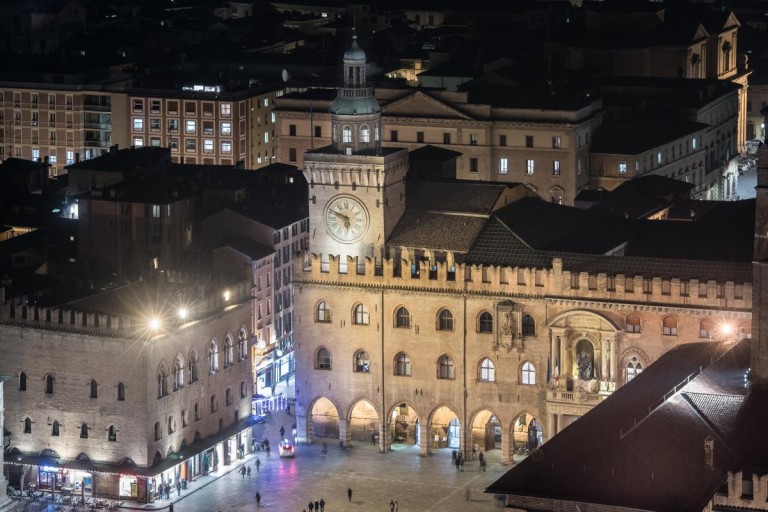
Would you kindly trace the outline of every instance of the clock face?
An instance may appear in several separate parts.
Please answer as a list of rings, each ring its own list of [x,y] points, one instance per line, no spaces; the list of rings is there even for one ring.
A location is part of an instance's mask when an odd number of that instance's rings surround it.
[[[331,237],[341,242],[348,243],[354,242],[360,239],[366,233],[369,223],[368,213],[364,205],[358,200],[350,196],[337,196],[328,203],[325,212],[325,220],[326,228]]]

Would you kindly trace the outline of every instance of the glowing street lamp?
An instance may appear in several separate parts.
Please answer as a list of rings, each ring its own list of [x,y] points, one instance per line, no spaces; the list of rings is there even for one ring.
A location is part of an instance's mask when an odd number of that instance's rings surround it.
[[[186,319],[187,318],[189,313],[187,309],[183,307],[180,307],[177,311],[178,318],[182,320]]]
[[[149,328],[154,331],[160,330],[159,329],[161,325],[160,319],[157,317],[152,317],[149,321]]]
[[[231,295],[229,290],[228,289],[223,292],[223,297],[224,301],[229,301]]]

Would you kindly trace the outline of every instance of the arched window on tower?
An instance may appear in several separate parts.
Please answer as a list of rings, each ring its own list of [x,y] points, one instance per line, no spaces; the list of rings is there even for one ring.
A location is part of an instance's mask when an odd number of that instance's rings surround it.
[[[352,129],[350,126],[346,125],[342,128],[342,142],[345,143],[352,143]]]
[[[368,125],[363,125],[360,130],[360,141],[363,143],[369,143],[370,141],[370,131]]]
[[[479,368],[479,380],[482,382],[495,382],[495,366],[491,360],[485,357],[480,363]]]
[[[438,379],[455,379],[455,366],[452,358],[447,355],[440,356],[438,363]]]

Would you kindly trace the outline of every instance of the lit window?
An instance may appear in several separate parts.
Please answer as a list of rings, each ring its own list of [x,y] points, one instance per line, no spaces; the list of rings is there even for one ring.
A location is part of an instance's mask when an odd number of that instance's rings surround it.
[[[185,123],[185,133],[191,134],[195,134],[196,132],[196,121],[192,120],[186,120]]]
[[[455,379],[455,366],[453,361],[448,355],[444,355],[439,359],[438,366],[438,379]]]
[[[561,148],[561,137],[557,136],[556,136],[552,138],[552,147],[558,149],[556,148]]]
[[[398,353],[395,359],[395,375],[402,376],[411,376],[411,362],[410,358],[406,354],[401,352],[402,353]]]
[[[561,164],[559,160],[555,160],[554,162],[553,160],[553,170],[552,174],[555,176],[559,176],[561,173]]]
[[[204,139],[203,142],[203,153],[208,154],[212,154],[214,150],[214,141],[211,139]]]
[[[369,129],[367,125],[364,125],[361,129],[361,142],[366,143],[370,142],[370,134]]]
[[[143,137],[134,137],[133,140],[133,146],[137,147],[143,147],[144,143]]]
[[[143,118],[134,118],[133,121],[133,130],[136,131],[143,131]]]
[[[220,106],[220,113],[222,117],[231,117],[231,107],[232,107],[231,103],[222,103]]]
[[[321,301],[318,305],[316,309],[317,317],[317,322],[327,323],[331,321],[331,311],[329,306],[327,302]]]
[[[490,359],[486,358],[481,361],[479,369],[479,380],[482,382],[495,382],[495,367],[493,363]]]
[[[70,165],[74,163],[74,151],[72,150],[66,150],[66,165]]]
[[[161,210],[160,205],[152,205],[152,218],[160,218],[161,212]]]
[[[265,97],[263,100],[263,105],[264,107],[268,107],[269,105],[269,98]]]
[[[437,330],[442,331],[452,331],[454,327],[454,319],[452,313],[446,309],[441,309],[438,315],[438,321]]]
[[[232,123],[228,122],[222,122],[221,125],[221,135],[227,136],[231,135],[232,129]]]
[[[627,172],[627,163],[623,161],[621,162],[619,162],[618,169],[620,174],[626,174]]]
[[[342,140],[343,143],[351,143],[352,141],[352,131],[350,127],[348,126],[344,126],[342,132],[343,135]]]
[[[331,362],[331,356],[329,351],[323,347],[318,350],[317,357],[316,368],[324,370],[331,370],[332,367]]]
[[[526,174],[529,175],[533,175],[534,173],[534,160],[530,159],[526,160]]]
[[[697,148],[697,138],[693,138],[692,141],[692,147],[695,151]]]
[[[231,154],[232,150],[232,143],[228,141],[223,141],[221,144],[221,150],[222,154]]]
[[[659,152],[657,154],[657,163],[660,164],[662,163],[662,154],[663,153]]]
[[[264,143],[268,143],[269,141],[269,135],[266,131],[264,134]]]
[[[40,155],[40,153],[39,148],[33,148],[32,151],[32,159],[35,160],[35,161],[39,159]]]
[[[355,355],[355,362],[354,371],[357,372],[368,373],[370,370],[370,360],[366,351],[360,350]]]
[[[185,146],[188,151],[194,151],[196,148],[196,143],[195,139],[185,139]]]
[[[525,385],[534,385],[536,382],[536,372],[535,368],[531,362],[525,362],[522,367],[522,375],[521,383]]]
[[[52,164],[52,165],[57,163],[57,156],[54,152],[53,154],[54,149],[50,149],[51,152],[49,156],[49,163]]]
[[[362,304],[355,305],[354,314],[354,323],[357,325],[369,325],[369,312],[366,306]]]
[[[628,382],[638,375],[643,371],[643,367],[640,361],[638,360],[637,356],[633,356],[627,363],[627,376],[626,381]]]
[[[508,159],[506,158],[502,158],[500,159],[499,168],[499,173],[502,174],[507,174],[508,170]]]

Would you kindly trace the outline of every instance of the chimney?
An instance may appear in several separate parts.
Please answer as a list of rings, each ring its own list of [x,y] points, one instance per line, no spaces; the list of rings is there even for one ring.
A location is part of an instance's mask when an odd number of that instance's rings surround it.
[[[708,435],[704,440],[704,444],[705,464],[709,469],[714,469],[714,438]]]
[[[119,149],[119,145],[115,144],[115,145],[110,146],[109,150],[109,154],[112,155],[116,154],[117,153]]]

